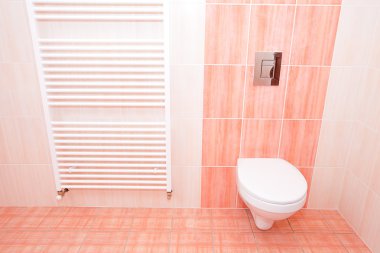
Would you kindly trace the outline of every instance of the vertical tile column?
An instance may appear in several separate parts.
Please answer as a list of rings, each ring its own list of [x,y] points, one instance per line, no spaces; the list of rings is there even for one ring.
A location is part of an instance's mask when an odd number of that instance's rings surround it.
[[[55,189],[43,113],[40,92],[34,62],[32,45],[27,18],[26,8],[24,1],[15,1],[5,0],[0,2],[0,186],[0,206],[5,205],[20,206],[31,205],[55,205]]]
[[[202,207],[243,207],[244,205],[238,196],[236,186],[236,163],[238,157],[282,157],[297,166],[304,175],[310,185],[312,176],[331,62],[340,10],[340,1],[251,0],[225,0],[223,1],[208,1],[206,8],[205,70],[202,177]],[[283,56],[280,85],[276,87],[252,86],[256,51],[283,51]]]

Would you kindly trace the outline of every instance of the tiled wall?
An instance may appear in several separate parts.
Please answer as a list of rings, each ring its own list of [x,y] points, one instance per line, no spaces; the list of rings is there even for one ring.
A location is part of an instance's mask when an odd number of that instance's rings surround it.
[[[24,1],[15,1],[1,0],[0,5],[0,186],[0,205],[17,205],[21,203],[25,205],[55,205],[55,189],[47,139],[41,100],[34,62],[33,53]]]
[[[327,95],[315,168],[309,206],[313,208],[325,208],[338,209],[341,213],[351,224],[373,252],[380,252],[380,243],[379,239],[380,231],[380,104],[379,96],[380,92],[380,38],[380,2],[375,0],[344,0],[342,4],[341,16],[339,24]]]
[[[209,0],[206,5],[205,69],[204,94],[202,170],[202,207],[243,207],[236,190],[236,165],[238,157],[282,157],[297,166],[305,176],[310,184],[313,170],[324,104],[340,11],[340,0],[315,1],[277,0]],[[256,51],[282,51],[283,55],[281,79],[278,87],[253,86],[254,58]]]
[[[42,103],[34,62],[34,58],[25,4],[25,0],[0,0],[0,206],[48,206],[57,205],[80,206],[175,207],[200,207],[203,100],[205,4],[203,0],[179,0],[171,1],[171,60],[172,102],[172,180],[174,192],[171,201],[167,200],[166,191],[87,190],[71,190],[62,201],[57,202],[55,198],[56,193],[46,133]],[[57,25],[56,29],[44,29],[50,32],[61,28],[59,35],[67,32],[74,34],[78,33],[74,24],[68,32],[63,25]],[[111,116],[103,114],[93,114],[90,116],[107,118]],[[115,33],[120,34],[116,27]]]

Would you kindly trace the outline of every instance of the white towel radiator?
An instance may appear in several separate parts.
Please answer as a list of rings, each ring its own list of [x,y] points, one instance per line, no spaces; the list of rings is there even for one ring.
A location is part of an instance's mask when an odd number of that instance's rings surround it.
[[[164,190],[171,194],[170,109],[169,48],[169,24],[168,1],[162,0],[27,0],[32,34],[45,112],[57,189],[115,189]],[[120,36],[117,31],[96,31],[100,23],[112,29],[119,29],[120,33],[129,32]],[[134,117],[127,117],[117,113],[121,110],[133,113]],[[105,110],[116,116],[108,117],[93,117],[105,114]],[[86,36],[89,30],[95,31],[90,36]]]

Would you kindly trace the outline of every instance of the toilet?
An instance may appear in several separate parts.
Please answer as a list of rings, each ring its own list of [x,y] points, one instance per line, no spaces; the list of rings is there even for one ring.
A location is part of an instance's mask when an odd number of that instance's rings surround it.
[[[305,203],[307,195],[307,183],[304,177],[295,166],[284,160],[279,158],[238,158],[237,183],[239,194],[252,213],[256,226],[262,230],[269,230],[273,225],[274,221],[286,219],[302,208]]]

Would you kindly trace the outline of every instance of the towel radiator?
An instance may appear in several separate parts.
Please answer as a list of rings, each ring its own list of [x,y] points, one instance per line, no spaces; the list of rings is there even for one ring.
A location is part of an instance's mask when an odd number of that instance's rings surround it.
[[[169,47],[169,24],[168,1],[162,0],[29,0],[28,11],[45,113],[57,189],[61,193],[63,188],[74,189],[113,189],[166,190],[170,194],[172,190],[171,181]],[[117,31],[94,32],[95,36],[85,36],[89,29],[96,31],[99,24],[106,24],[111,29],[119,29],[120,33],[130,31],[127,35],[119,36]],[[105,110],[115,116],[110,120],[92,116],[104,114]],[[121,110],[134,113],[134,117],[127,117],[117,114]],[[76,32],[71,33],[72,26]]]

